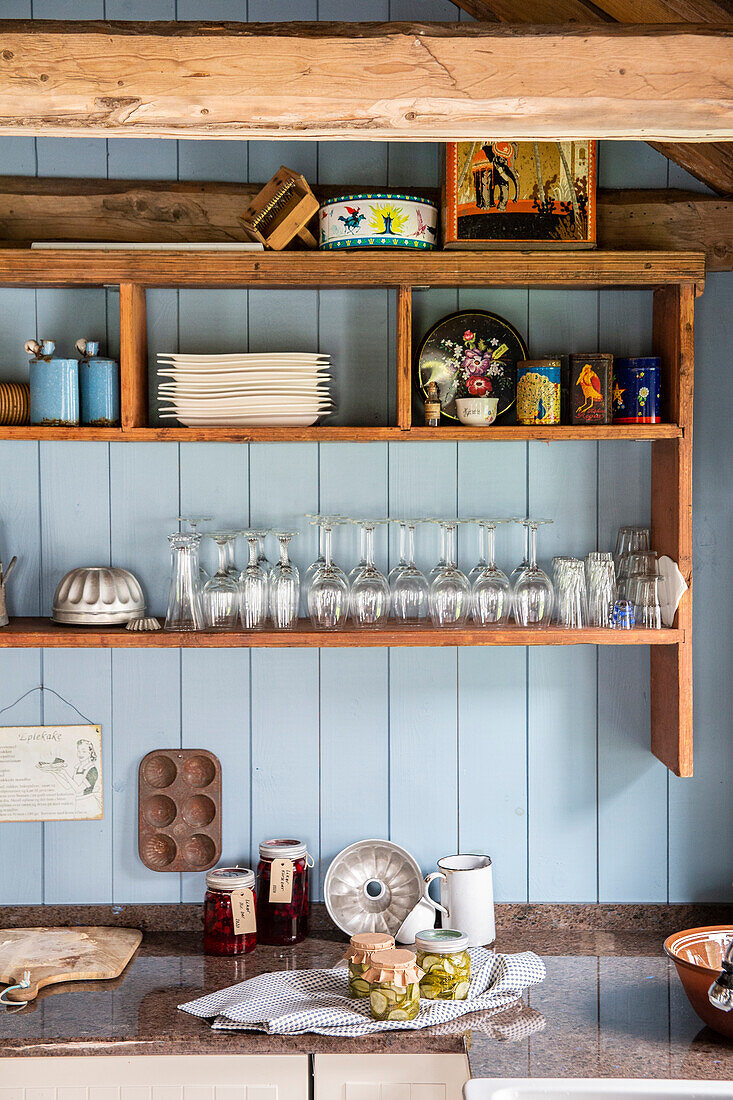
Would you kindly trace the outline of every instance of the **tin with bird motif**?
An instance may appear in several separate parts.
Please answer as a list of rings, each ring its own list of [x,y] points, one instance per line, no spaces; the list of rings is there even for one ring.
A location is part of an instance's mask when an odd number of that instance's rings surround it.
[[[595,353],[585,354],[575,353],[568,356],[567,379],[567,406],[569,414],[569,422],[574,425],[605,425],[611,423],[611,383],[613,364],[613,355],[606,353]]]
[[[560,358],[521,361],[517,363],[517,378],[516,399],[517,423],[524,425],[559,425],[561,421],[561,362]]]

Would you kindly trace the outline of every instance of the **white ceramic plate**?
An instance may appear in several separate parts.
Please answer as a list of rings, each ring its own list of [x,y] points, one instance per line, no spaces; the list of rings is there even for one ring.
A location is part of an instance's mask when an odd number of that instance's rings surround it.
[[[323,415],[334,411],[334,405],[295,404],[295,403],[276,405],[259,403],[243,404],[236,405],[227,403],[226,404],[205,406],[195,405],[181,405],[167,406],[160,410],[162,415],[220,416],[230,414],[259,414],[267,416],[280,413]]]
[[[231,370],[221,370],[202,373],[176,369],[159,368],[156,373],[160,377],[164,377],[182,381],[189,381],[204,385],[208,385],[217,380],[231,380],[240,378],[244,380],[257,379],[267,379],[280,380],[298,378],[327,379],[330,375],[330,368],[325,367],[316,369],[307,368],[287,369],[265,369],[239,368]]]
[[[242,426],[259,427],[278,426],[307,427],[314,425],[319,418],[319,415],[282,414],[278,413],[265,415],[226,415],[203,417],[198,417],[181,414],[177,419],[185,426],[194,427],[237,427]]]

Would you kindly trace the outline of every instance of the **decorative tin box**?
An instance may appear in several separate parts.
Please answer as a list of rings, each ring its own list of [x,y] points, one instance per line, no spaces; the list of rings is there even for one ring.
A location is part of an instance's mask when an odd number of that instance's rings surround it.
[[[30,340],[25,343],[25,351],[31,356],[29,376],[30,382],[30,421],[32,425],[55,426],[75,426],[79,424],[79,394],[78,365],[77,360],[54,357],[55,343],[49,340],[38,341]]]
[[[488,138],[483,141],[451,143],[447,146],[443,220],[445,248],[560,249],[596,247],[596,143],[592,141],[540,142],[496,141]]]
[[[563,382],[567,387],[566,420],[574,425],[593,424],[605,425],[611,423],[611,381],[613,358],[612,354],[598,353],[584,354],[573,354],[563,359],[563,367],[566,372]]]
[[[374,193],[342,196],[323,202],[319,212],[319,248],[326,250],[353,248],[399,248],[434,249],[437,239],[438,209],[436,205],[419,197],[402,194]]]
[[[661,422],[660,380],[661,362],[658,357],[637,357],[617,359],[614,364],[613,373],[613,422],[619,424],[652,424]]]
[[[518,362],[517,367],[517,385],[516,390],[517,420],[520,425],[558,425],[561,419],[561,362],[559,358]]]

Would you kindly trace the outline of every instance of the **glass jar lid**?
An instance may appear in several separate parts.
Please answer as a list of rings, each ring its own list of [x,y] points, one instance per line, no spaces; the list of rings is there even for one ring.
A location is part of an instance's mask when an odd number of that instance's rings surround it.
[[[417,950],[438,955],[447,955],[466,950],[469,945],[469,937],[461,931],[450,929],[433,929],[422,931],[416,935],[415,944]]]
[[[260,857],[267,860],[273,860],[279,858],[294,860],[306,857],[307,851],[307,846],[304,842],[294,839],[271,839],[259,844]]]
[[[219,867],[206,872],[206,887],[215,890],[230,892],[236,889],[253,888],[255,884],[255,876],[254,871],[248,868],[234,867]]]

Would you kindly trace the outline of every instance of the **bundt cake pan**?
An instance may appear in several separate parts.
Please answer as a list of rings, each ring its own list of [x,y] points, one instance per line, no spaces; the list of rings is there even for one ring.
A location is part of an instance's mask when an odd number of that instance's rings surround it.
[[[108,625],[123,624],[143,616],[145,612],[145,601],[141,585],[132,573],[120,567],[81,567],[68,572],[58,584],[53,601],[52,620],[58,623],[80,625]]]

